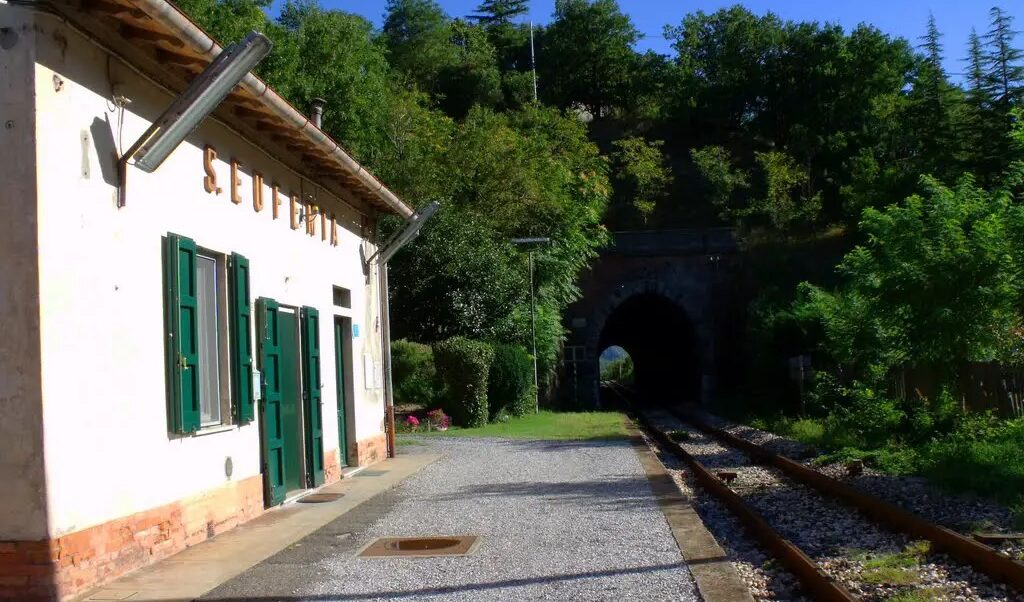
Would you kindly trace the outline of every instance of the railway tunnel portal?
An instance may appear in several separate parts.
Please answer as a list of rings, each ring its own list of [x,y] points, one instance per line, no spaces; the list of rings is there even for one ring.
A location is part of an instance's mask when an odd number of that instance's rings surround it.
[[[569,332],[559,376],[558,399],[565,406],[587,408],[600,407],[600,354],[611,346],[622,347],[633,359],[635,384],[643,399],[655,405],[711,401],[724,365],[722,354],[729,354],[729,330],[736,325],[732,279],[737,247],[732,229],[623,232],[613,233],[613,241],[580,280],[582,297],[567,310],[564,321]]]

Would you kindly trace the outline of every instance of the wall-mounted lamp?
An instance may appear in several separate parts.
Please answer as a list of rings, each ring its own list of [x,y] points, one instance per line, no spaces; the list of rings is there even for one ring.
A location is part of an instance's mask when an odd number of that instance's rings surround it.
[[[170,154],[224,99],[231,91],[272,49],[272,42],[263,34],[253,31],[243,40],[224,49],[191,83],[184,93],[177,97],[164,112],[124,155],[122,162],[134,158],[134,165],[148,173],[155,171]]]

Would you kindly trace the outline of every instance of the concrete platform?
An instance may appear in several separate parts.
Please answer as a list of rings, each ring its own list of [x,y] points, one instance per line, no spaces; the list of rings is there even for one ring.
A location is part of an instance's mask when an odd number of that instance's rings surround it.
[[[646,469],[645,449],[628,440],[571,442],[423,438],[424,451],[444,457],[403,483],[205,595],[204,600],[223,602],[294,602],[368,600],[493,601],[522,600],[709,600],[716,602],[749,599],[726,578],[717,577],[732,568],[707,534],[694,513],[667,518],[663,504],[686,501],[662,499]],[[357,554],[378,537],[475,535],[480,539],[475,550],[466,556],[411,558],[363,558]],[[692,558],[711,597],[699,591],[686,557]],[[675,534],[687,547],[685,557]]]
[[[634,430],[630,440],[573,442],[435,438],[403,439],[399,456],[321,490],[346,494],[340,500],[321,504],[292,504],[160,563],[138,571],[86,596],[83,600],[260,602],[331,602],[349,600],[505,601],[510,600],[669,600],[719,602],[750,601],[750,594],[727,558],[655,456]],[[358,553],[379,537],[476,535],[474,549],[464,556],[365,558]]]
[[[135,571],[78,598],[83,602],[126,600],[133,602],[189,602],[294,544],[319,529],[399,484],[424,467],[439,459],[438,454],[420,453],[390,459],[361,471],[351,471],[342,481],[318,489],[318,493],[340,493],[344,496],[335,501],[315,504],[289,503],[232,530],[152,565]]]

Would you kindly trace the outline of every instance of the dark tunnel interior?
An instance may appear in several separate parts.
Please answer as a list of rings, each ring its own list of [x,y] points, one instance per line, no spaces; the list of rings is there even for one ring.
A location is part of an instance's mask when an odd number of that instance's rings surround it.
[[[685,402],[697,402],[700,398],[701,374],[698,342],[694,326],[683,309],[669,299],[653,293],[645,293],[629,298],[618,307],[606,321],[599,343],[599,351],[614,346],[622,347],[633,359],[637,399],[646,405],[673,405]]]

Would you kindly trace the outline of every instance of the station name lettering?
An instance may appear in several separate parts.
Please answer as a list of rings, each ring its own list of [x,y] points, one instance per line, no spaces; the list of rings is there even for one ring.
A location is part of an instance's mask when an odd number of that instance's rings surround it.
[[[271,181],[269,202],[273,221],[280,219],[282,207],[287,200],[288,221],[292,230],[304,230],[305,234],[311,237],[319,236],[322,241],[327,242],[332,246],[338,246],[337,220],[335,214],[324,211],[314,204],[301,199],[299,195],[292,191],[285,195],[278,183]],[[203,186],[206,193],[220,195],[225,190],[218,184],[218,175],[214,165],[218,155],[214,146],[205,145],[203,163],[204,171]],[[232,157],[229,162],[230,170],[228,185],[230,199],[235,204],[242,204],[244,200],[240,174],[242,162]],[[264,212],[265,202],[265,177],[254,169],[251,176],[252,186],[250,195],[254,212],[259,213]]]

